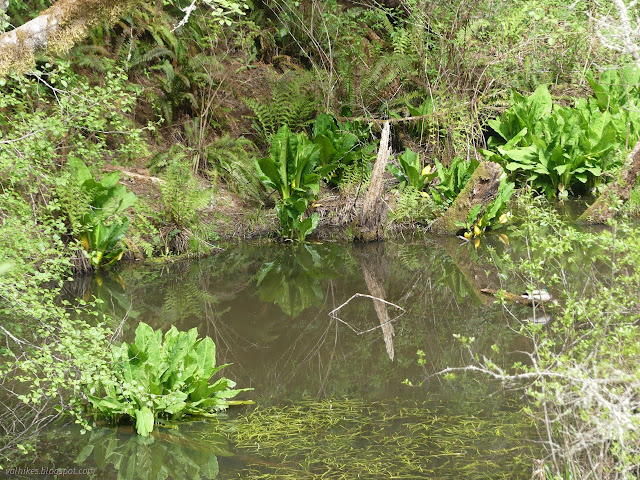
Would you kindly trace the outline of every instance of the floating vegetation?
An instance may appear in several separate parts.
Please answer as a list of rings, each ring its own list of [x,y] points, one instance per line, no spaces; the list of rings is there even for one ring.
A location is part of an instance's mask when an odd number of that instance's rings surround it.
[[[485,418],[469,415],[441,414],[420,404],[399,400],[392,404],[357,400],[302,401],[292,405],[258,408],[234,420],[230,439],[246,467],[240,474],[241,478],[262,479],[306,479],[457,478],[491,479],[504,478],[526,478],[530,470],[534,453],[530,439],[534,431],[531,422],[516,411],[493,412]]]

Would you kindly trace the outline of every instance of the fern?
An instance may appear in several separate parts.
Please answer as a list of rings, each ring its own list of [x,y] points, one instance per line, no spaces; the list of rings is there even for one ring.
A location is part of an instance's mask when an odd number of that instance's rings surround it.
[[[267,99],[243,98],[244,103],[254,112],[255,117],[254,128],[263,142],[268,144],[273,136],[283,125],[287,125],[293,131],[300,131],[309,124],[318,107],[318,98],[312,86],[313,79],[308,75],[304,75],[299,72],[290,71],[275,81],[271,82],[271,97]]]
[[[393,53],[386,53],[371,62],[352,62],[348,57],[340,58],[337,64],[341,81],[342,91],[345,101],[355,115],[378,112],[393,99],[407,79],[414,75],[410,60],[401,55]]]
[[[403,28],[394,31],[391,35],[394,53],[397,55],[411,55],[413,47],[413,41],[410,32]]]
[[[259,199],[264,196],[264,188],[256,176],[253,158],[258,154],[256,147],[251,141],[243,137],[233,139],[228,133],[207,147],[206,156],[210,167],[216,177],[222,179],[230,190],[244,197]]]

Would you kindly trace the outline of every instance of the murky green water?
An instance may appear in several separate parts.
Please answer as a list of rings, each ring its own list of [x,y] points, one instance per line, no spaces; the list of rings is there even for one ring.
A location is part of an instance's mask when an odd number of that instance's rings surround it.
[[[82,279],[67,288],[71,295],[101,297],[104,309],[121,322],[123,339],[130,340],[139,320],[165,330],[172,324],[183,330],[197,326],[199,333],[215,339],[218,363],[232,363],[223,372],[240,386],[255,388],[243,397],[255,400],[255,406],[233,408],[216,422],[196,420],[182,424],[176,429],[160,429],[148,440],[133,434],[130,427],[98,428],[83,437],[69,424],[45,431],[34,467],[95,468],[94,478],[150,479],[245,478],[530,478],[533,429],[517,411],[519,394],[505,392],[485,378],[463,374],[452,380],[428,376],[446,367],[464,365],[468,355],[452,335],[473,336],[480,353],[498,343],[504,364],[512,363],[529,345],[514,332],[514,320],[477,290],[481,287],[497,288],[496,278],[486,266],[475,263],[473,248],[459,247],[459,239],[415,239],[367,246],[330,244],[300,246],[272,244],[232,246],[214,257],[159,266],[136,264],[120,270],[119,274]],[[526,306],[515,313],[526,319]],[[418,362],[418,349],[424,352],[422,365]],[[365,295],[384,299],[387,303],[376,302]]]

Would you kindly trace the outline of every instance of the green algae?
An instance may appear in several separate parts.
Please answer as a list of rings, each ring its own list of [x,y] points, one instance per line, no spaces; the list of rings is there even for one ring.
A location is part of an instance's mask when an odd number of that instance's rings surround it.
[[[287,479],[365,479],[472,478],[476,479],[525,478],[530,471],[534,452],[530,439],[535,433],[531,421],[516,411],[498,411],[487,415],[449,414],[412,402],[399,400],[395,403],[369,402],[358,400],[325,400],[317,402],[304,400],[290,405],[258,408],[234,420],[229,433],[233,448],[246,465],[239,477],[254,479],[272,478]]]

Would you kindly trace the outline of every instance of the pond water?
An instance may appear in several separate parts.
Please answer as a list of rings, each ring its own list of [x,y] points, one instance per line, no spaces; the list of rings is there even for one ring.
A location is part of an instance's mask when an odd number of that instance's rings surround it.
[[[182,423],[176,429],[160,428],[146,439],[133,434],[130,425],[117,428],[98,427],[83,437],[72,424],[54,426],[43,433],[33,468],[91,468],[93,478],[143,479],[270,478],[310,479],[315,478],[530,478],[536,433],[527,419],[517,412],[522,392],[507,392],[484,377],[461,373],[454,380],[430,375],[444,368],[465,365],[469,354],[453,336],[475,337],[475,350],[488,353],[494,343],[500,346],[499,361],[509,365],[530,347],[517,333],[518,321],[478,291],[480,287],[498,288],[498,276],[479,259],[472,247],[454,239],[411,238],[404,241],[371,245],[317,244],[236,244],[209,258],[161,265],[137,264],[122,268],[118,273],[81,279],[66,288],[70,295],[89,298],[92,294],[103,300],[102,308],[118,320],[124,340],[130,340],[139,320],[166,331],[172,324],[181,329],[194,328],[216,341],[218,363],[231,363],[223,372],[240,386],[254,388],[241,398],[254,400],[254,406],[233,407],[216,421],[195,420]],[[530,307],[518,307],[512,313],[523,319],[531,315]]]

